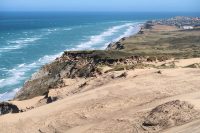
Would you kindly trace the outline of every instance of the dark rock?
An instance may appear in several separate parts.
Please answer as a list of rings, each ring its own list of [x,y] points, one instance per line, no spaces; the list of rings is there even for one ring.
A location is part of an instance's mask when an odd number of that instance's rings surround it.
[[[144,34],[144,31],[141,30],[137,33],[140,34]]]
[[[2,115],[10,113],[19,113],[19,110],[17,106],[10,103],[5,102],[1,102],[3,103],[0,103],[0,115]]]
[[[153,57],[155,56],[147,58],[147,62],[156,62],[157,61],[157,57]]]
[[[42,102],[46,101],[44,102],[48,104],[56,101],[57,101],[58,98],[57,97],[53,97],[49,96],[49,92],[48,90],[45,94],[44,92],[45,97],[40,101],[44,101]]]
[[[47,104],[57,101],[58,98],[56,97],[48,97],[46,100],[46,102]]]
[[[96,66],[92,64],[90,64],[83,66],[83,67],[76,71],[77,72],[73,75],[71,76],[74,77],[85,77],[83,78],[93,77],[95,74]]]
[[[83,88],[83,87],[87,86],[87,82],[85,82],[79,86],[79,88]]]
[[[158,55],[157,60],[161,62],[171,59],[169,58],[171,57],[165,56],[161,56],[159,57]]]
[[[52,103],[58,100],[58,98],[57,97],[53,97],[49,96],[47,97],[42,98],[44,99],[39,100],[37,104],[35,105],[38,107],[48,104]]]
[[[160,71],[158,71],[155,73],[162,74],[162,71],[158,70]]]
[[[127,72],[124,72],[117,77],[119,78],[124,78],[122,77],[126,78],[128,75],[128,73]]]
[[[42,95],[46,96],[43,98],[47,99],[49,96],[49,91],[46,92]]]
[[[144,26],[145,29],[152,29],[153,24],[151,23],[146,23]]]
[[[123,41],[126,40],[126,37],[124,37],[119,40]]]
[[[107,50],[120,50],[125,49],[124,44],[123,46],[122,42],[119,41],[118,42],[110,43],[107,48]],[[122,38],[122,41],[123,41],[127,38]]]

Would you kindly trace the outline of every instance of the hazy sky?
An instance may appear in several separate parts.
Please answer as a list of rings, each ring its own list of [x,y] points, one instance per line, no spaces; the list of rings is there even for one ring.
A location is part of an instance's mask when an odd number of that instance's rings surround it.
[[[200,12],[200,0],[0,0],[0,10],[3,11],[136,11],[141,12],[141,11],[145,12],[149,11],[154,12],[169,11],[173,12],[177,11],[186,12]]]

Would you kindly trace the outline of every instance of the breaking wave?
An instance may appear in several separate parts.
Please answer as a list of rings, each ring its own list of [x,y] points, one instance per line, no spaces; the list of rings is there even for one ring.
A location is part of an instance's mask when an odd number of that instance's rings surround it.
[[[89,40],[90,41],[84,42],[78,45],[75,49],[79,50],[80,49],[91,49],[92,47],[93,46],[99,43],[100,43],[104,42],[106,37],[112,36],[114,33],[119,32],[117,31],[121,29],[129,26],[133,24],[129,23],[125,23],[127,24],[112,27],[110,28],[98,35],[91,36]]]
[[[7,74],[9,75],[8,77],[4,79],[0,79],[0,88],[1,88],[9,86],[13,86],[18,84],[27,79],[30,75],[27,75],[28,72],[32,71],[37,69],[43,65],[52,61],[58,57],[62,55],[62,53],[58,53],[60,54],[50,55],[51,56],[47,55],[45,56],[32,63],[28,64],[20,64],[12,69],[8,70],[7,69]],[[5,97],[5,94],[9,96],[10,98],[15,95],[10,96],[12,95],[10,94],[16,94],[11,92],[5,92],[7,93],[0,94],[0,100],[5,98],[2,97]]]

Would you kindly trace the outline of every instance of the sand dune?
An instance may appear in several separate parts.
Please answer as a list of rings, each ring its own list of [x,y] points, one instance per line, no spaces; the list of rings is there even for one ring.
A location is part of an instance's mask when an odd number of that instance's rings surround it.
[[[140,69],[127,71],[128,77],[110,79],[111,74],[118,75],[124,71],[108,73],[102,77],[98,77],[94,80],[90,80],[85,88],[79,92],[56,102],[36,108],[26,112],[17,114],[9,114],[0,117],[0,129],[2,133],[28,133],[26,132],[35,133],[47,133],[63,132],[72,133],[76,132],[83,133],[105,132],[109,133],[118,132],[149,132],[142,125],[146,116],[147,116],[150,110],[163,103],[174,100],[179,100],[186,101],[194,105],[195,110],[200,110],[200,69],[188,68],[178,68],[174,69],[165,69],[161,70],[161,74],[158,73],[158,69]],[[198,118],[192,122],[185,125],[164,130],[162,131],[171,132],[176,132],[185,133],[192,130],[192,131],[196,132],[200,129],[199,122]],[[99,85],[100,80],[109,80],[106,83]],[[15,104],[19,104],[16,101]]]

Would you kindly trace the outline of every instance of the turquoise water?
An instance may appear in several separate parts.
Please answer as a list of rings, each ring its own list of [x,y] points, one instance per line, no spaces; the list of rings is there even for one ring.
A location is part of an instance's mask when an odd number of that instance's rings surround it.
[[[135,33],[140,29],[139,25],[147,20],[182,15],[182,14],[167,13],[163,14],[159,13],[49,13],[33,13],[29,12],[25,13],[19,12],[18,13],[12,12],[1,12],[0,15],[0,100],[7,100],[13,97],[13,96],[22,86],[27,79],[43,65],[50,62],[61,55],[64,50],[79,50],[100,49],[104,49],[110,42],[115,41],[125,36],[128,36]],[[198,14],[188,14],[195,16]]]

